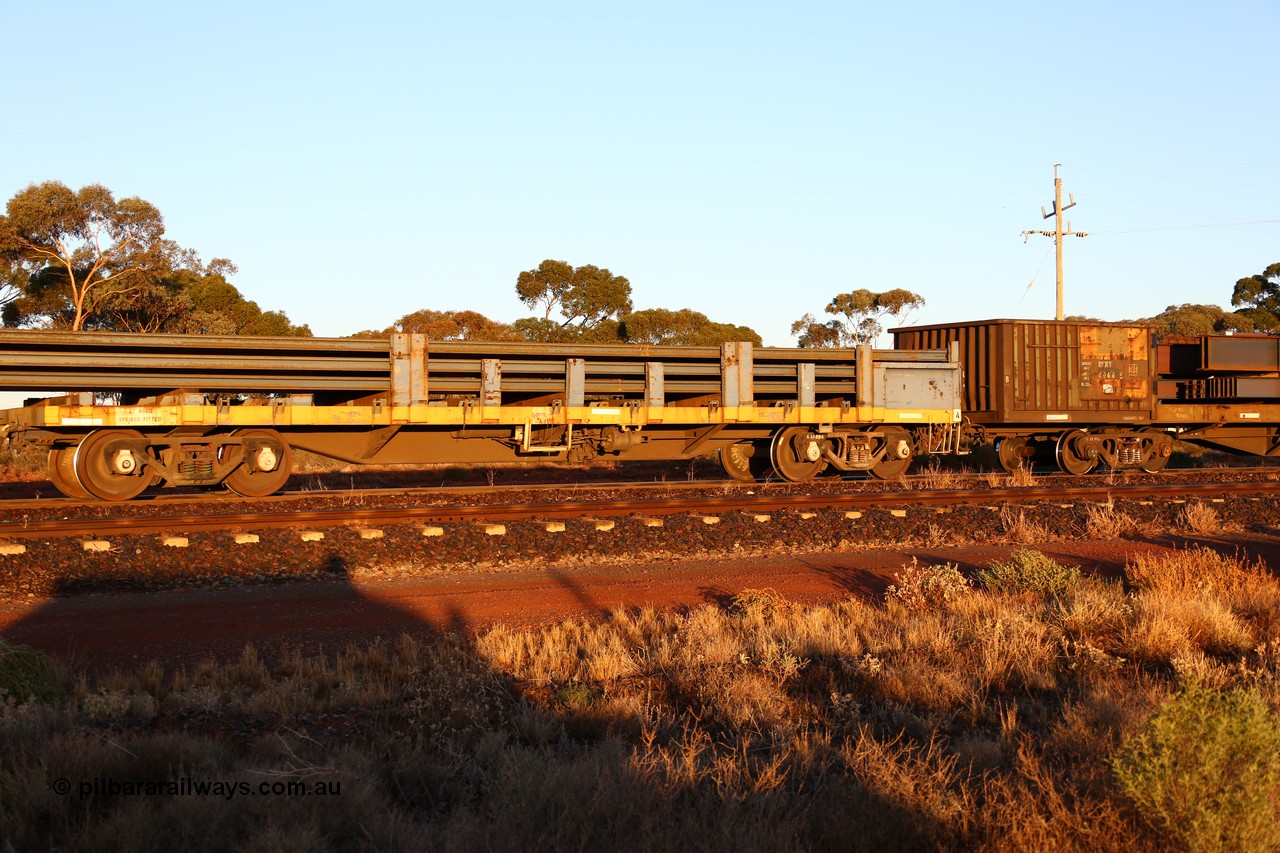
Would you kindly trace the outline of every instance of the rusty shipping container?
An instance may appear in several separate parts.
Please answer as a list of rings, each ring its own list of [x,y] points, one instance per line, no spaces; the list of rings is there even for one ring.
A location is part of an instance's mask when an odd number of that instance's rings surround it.
[[[1104,423],[1131,424],[1148,422],[1153,418],[1155,366],[1151,327],[1130,324],[1066,321],[997,319],[892,329],[897,350],[941,349],[958,342],[963,373],[962,397],[965,414],[975,424],[1032,426],[1076,423]]]

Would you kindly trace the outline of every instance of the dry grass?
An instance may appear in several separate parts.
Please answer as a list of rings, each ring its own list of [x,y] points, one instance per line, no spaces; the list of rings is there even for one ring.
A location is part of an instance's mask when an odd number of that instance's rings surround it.
[[[1238,532],[1242,527],[1236,522],[1225,522],[1211,505],[1198,501],[1194,501],[1184,506],[1177,516],[1177,523],[1191,531],[1199,534],[1210,535]]]
[[[1206,547],[1196,546],[1172,552],[1139,552],[1130,561],[1126,568],[1126,578],[1136,588],[1181,596],[1207,593],[1235,595],[1262,589],[1275,589],[1275,578],[1267,566],[1260,561],[1251,561],[1239,556],[1230,556]]]
[[[911,564],[895,574],[895,583],[889,586],[886,592],[886,601],[916,610],[941,607],[959,599],[969,591],[970,582],[954,564],[945,564],[922,566],[913,558]]]
[[[1030,466],[1020,468],[1012,473],[1007,473],[1002,470],[987,472],[985,479],[990,488],[1025,488],[1035,485],[1035,478]]]
[[[1000,514],[1000,524],[1006,538],[1010,543],[1031,545],[1044,543],[1054,538],[1046,527],[1028,519],[1026,511],[1022,509],[1014,509],[1006,505],[1001,507]]]
[[[1151,661],[1169,663],[1188,654],[1205,653],[1221,656],[1239,656],[1253,647],[1255,640],[1247,624],[1219,599],[1210,595],[1200,595],[1183,598],[1145,592],[1137,594],[1133,603],[1135,619],[1125,638],[1125,645],[1135,657]]]
[[[1116,509],[1113,502],[1109,500],[1105,503],[1086,504],[1086,534],[1092,539],[1116,539],[1141,533],[1138,523],[1125,513]]]
[[[940,460],[934,456],[927,466],[917,470],[917,478],[912,481],[918,488],[925,490],[945,490],[961,488],[964,484],[968,470],[955,470],[944,468]]]
[[[297,656],[269,662],[250,649],[231,664],[168,672],[158,664],[92,683],[72,679],[65,696],[0,707],[0,821],[15,849],[547,849],[1018,849],[1164,850],[1177,838],[1144,804],[1144,788],[1121,788],[1111,763],[1188,678],[1222,691],[1248,687],[1273,707],[1280,701],[1280,586],[1263,568],[1201,550],[1135,560],[1127,572],[1133,588],[1072,576],[1052,592],[974,590],[953,566],[905,567],[886,606],[853,599],[825,606],[802,607],[769,590],[745,590],[723,607],[707,605],[682,613],[639,610],[537,630],[495,628],[469,641],[454,635],[352,646],[332,658]],[[53,779],[164,783],[186,777],[251,784],[282,779],[339,786],[339,795],[302,797],[55,795]],[[1209,786],[1220,770],[1196,765]]]
[[[47,450],[33,446],[14,449],[8,442],[0,443],[0,473],[6,482],[26,482],[48,478],[47,467]]]
[[[1151,661],[1166,663],[1217,682],[1224,681],[1201,660],[1202,656],[1236,658],[1247,668],[1249,652],[1257,653],[1260,644],[1274,643],[1280,635],[1280,584],[1265,565],[1198,546],[1170,553],[1136,555],[1126,568],[1126,577],[1135,590],[1132,600],[1134,619],[1129,625],[1126,641],[1135,656]]]

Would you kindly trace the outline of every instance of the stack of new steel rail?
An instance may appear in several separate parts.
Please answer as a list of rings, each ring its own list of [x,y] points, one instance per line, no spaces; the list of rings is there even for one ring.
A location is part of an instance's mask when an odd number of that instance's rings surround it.
[[[0,390],[58,389],[96,391],[193,389],[205,392],[250,393],[383,392],[389,388],[392,356],[390,339],[316,338],[0,331]],[[644,393],[646,363],[661,363],[667,392],[684,396],[717,395],[721,389],[722,353],[719,346],[696,347],[613,344],[548,344],[454,341],[429,341],[423,349],[427,383],[433,397],[477,394],[481,389],[486,359],[500,361],[503,393],[527,397],[564,392],[567,359],[583,359],[587,395],[639,397]],[[794,399],[798,363],[813,363],[817,394],[824,396],[854,395],[854,350],[837,349],[754,348],[751,367],[756,399]],[[874,361],[942,361],[946,353],[873,351]]]

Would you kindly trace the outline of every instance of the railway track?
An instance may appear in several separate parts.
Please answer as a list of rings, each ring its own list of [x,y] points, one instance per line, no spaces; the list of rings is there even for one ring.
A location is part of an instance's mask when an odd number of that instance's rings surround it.
[[[349,506],[330,509],[282,509],[153,516],[128,516],[7,521],[0,524],[0,541],[28,541],[111,535],[175,534],[276,529],[496,523],[626,517],[660,518],[673,515],[731,513],[768,513],[811,510],[863,510],[890,506],[894,508],[1074,501],[1141,500],[1184,501],[1190,498],[1275,495],[1280,492],[1280,483],[1268,482],[1183,484],[1086,484],[1065,486],[881,492],[873,491],[791,494],[750,494],[749,490],[723,495],[682,498],[559,501],[555,502],[366,508]]]

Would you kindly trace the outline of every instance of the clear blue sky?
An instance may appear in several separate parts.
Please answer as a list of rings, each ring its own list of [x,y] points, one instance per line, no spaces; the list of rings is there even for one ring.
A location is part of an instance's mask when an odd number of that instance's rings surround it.
[[[1280,260],[1280,73],[1275,58],[1280,2],[867,3],[270,3],[23,3],[0,0],[10,93],[0,126],[0,202],[31,182],[104,183],[119,196],[141,195],[162,210],[172,240],[241,267],[234,281],[246,296],[328,336],[381,327],[418,308],[473,309],[505,322],[527,314],[514,295],[515,276],[546,258],[603,266],[631,279],[636,307],[694,308],[719,321],[750,325],[771,345],[790,345],[789,323],[854,288],[915,290],[928,302],[917,323],[1054,313],[1052,241],[1019,233],[1044,226],[1039,209],[1051,201],[1054,162],[1078,202],[1068,219],[1091,237],[1067,243],[1067,311],[1113,320],[1149,316],[1182,301],[1228,304],[1233,282]]]

